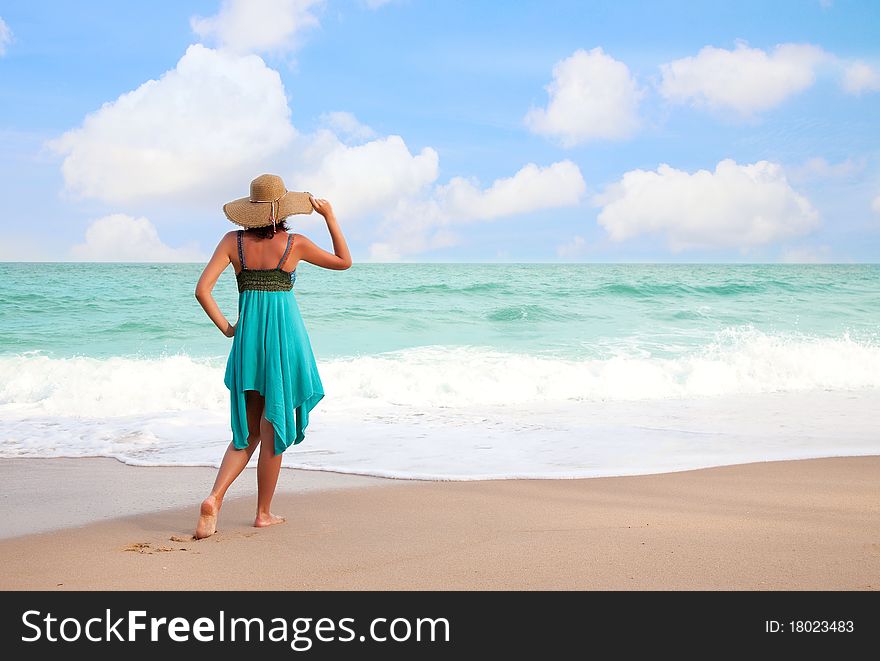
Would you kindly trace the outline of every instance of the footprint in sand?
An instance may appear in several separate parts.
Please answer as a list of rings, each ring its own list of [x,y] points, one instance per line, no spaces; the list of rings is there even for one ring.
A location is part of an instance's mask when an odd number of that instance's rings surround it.
[[[148,542],[139,542],[130,544],[122,549],[123,551],[130,552],[134,552],[142,554],[149,554],[169,552],[178,550],[183,551],[188,550],[184,548],[178,549],[166,546],[158,546]]]
[[[184,536],[172,535],[169,539],[174,542],[182,542],[189,543],[187,542],[197,541],[194,535]]]
[[[134,552],[145,554],[151,554],[152,552],[150,544],[145,542],[138,543],[133,543],[123,548],[123,551]]]

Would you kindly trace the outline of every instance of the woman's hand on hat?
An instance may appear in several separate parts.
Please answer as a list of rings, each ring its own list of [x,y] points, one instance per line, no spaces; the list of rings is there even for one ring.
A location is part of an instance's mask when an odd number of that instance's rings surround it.
[[[321,198],[316,198],[310,195],[310,200],[314,209],[326,219],[329,216],[333,216],[333,210],[329,201]]]

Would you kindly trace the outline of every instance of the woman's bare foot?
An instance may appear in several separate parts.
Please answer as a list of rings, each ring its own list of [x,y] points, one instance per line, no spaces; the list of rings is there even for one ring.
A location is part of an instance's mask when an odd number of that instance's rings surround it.
[[[254,523],[254,527],[267,527],[273,525],[284,523],[287,520],[283,517],[269,513],[268,515],[258,514]]]
[[[200,515],[195,534],[195,539],[201,539],[206,538],[212,535],[216,532],[216,525],[221,503],[215,496],[209,496],[201,503]]]

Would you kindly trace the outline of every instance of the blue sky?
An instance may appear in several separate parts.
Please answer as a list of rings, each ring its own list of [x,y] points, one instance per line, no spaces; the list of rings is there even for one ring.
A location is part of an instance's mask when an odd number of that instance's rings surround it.
[[[271,0],[130,3],[5,1],[0,4],[0,185],[4,199],[2,260],[204,260],[231,224],[222,214],[222,203],[245,195],[252,176],[277,171],[292,190],[308,190],[333,202],[357,261],[789,261],[876,262],[880,249],[880,3],[807,0],[764,2],[429,2],[421,0]],[[294,217],[294,227],[329,248],[326,232],[315,215]]]

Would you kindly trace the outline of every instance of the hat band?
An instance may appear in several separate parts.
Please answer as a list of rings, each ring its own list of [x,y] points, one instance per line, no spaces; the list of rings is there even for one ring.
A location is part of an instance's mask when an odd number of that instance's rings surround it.
[[[287,195],[289,191],[285,191],[280,197],[274,200],[250,200],[251,203],[271,203],[270,217],[272,221],[273,228],[273,232],[275,231],[276,219],[277,217],[278,205],[281,199],[282,199]]]

